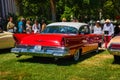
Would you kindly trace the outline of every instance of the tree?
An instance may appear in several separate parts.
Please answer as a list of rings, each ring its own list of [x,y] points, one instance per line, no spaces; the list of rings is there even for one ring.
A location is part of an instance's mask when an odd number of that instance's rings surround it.
[[[51,7],[52,15],[52,21],[56,21],[56,7],[55,0],[50,0]]]
[[[27,17],[28,16],[33,16],[33,17],[37,16],[41,18],[45,17],[48,20],[57,21],[61,21],[59,20],[63,17],[66,17],[68,21],[69,19],[70,21],[71,15],[74,17],[75,17],[79,19],[80,18],[82,18],[83,22],[85,17],[85,21],[87,17],[87,21],[89,21],[91,19],[98,20],[100,17],[100,13],[102,13],[102,18],[109,18],[114,19],[115,16],[120,14],[120,0],[15,0],[17,4],[19,9],[20,15]]]
[[[113,2],[114,8],[116,12],[117,16],[118,15],[120,14],[120,6],[119,8],[120,4],[120,0],[110,0]]]

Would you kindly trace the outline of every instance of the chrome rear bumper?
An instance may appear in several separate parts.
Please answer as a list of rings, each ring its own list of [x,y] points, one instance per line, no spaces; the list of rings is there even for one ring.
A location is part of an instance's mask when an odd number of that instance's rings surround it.
[[[13,48],[12,47],[11,52],[16,54],[19,55],[28,55],[35,56],[48,57],[61,57],[70,56],[69,51],[64,50],[66,49],[56,50],[37,50],[33,49],[19,48]]]

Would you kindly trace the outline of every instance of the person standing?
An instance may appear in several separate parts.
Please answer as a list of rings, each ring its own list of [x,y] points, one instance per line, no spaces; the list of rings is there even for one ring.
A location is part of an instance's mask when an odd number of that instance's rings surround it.
[[[7,30],[8,32],[12,32],[12,34],[15,30],[15,24],[13,22],[13,18],[11,17],[10,16],[9,21],[7,25]]]
[[[100,21],[96,21],[96,23],[93,29],[93,33],[96,34],[102,34],[102,29],[100,23]]]
[[[23,33],[24,31],[24,18],[21,18],[21,19],[18,24],[18,31],[19,33]]]
[[[93,32],[94,34],[98,34],[102,35],[102,41],[98,43],[99,47],[102,47],[103,39],[102,27],[101,26],[100,21],[96,21],[95,26],[93,28]]]
[[[41,31],[41,27],[37,20],[35,20],[33,25],[32,28],[33,32],[36,33],[40,33]]]
[[[41,33],[46,27],[46,25],[45,20],[42,20],[41,25]]]
[[[114,29],[114,36],[116,36],[120,34],[120,23],[117,23]]]
[[[112,23],[111,23],[109,19],[106,19],[105,23],[103,27],[104,38],[105,42],[105,48],[107,48],[107,45],[111,39],[114,33],[114,27]]]
[[[62,18],[62,22],[66,22],[67,21],[66,18]]]
[[[26,25],[26,33],[28,34],[32,32],[32,27],[31,24],[30,26],[31,22],[30,20],[27,20]]]

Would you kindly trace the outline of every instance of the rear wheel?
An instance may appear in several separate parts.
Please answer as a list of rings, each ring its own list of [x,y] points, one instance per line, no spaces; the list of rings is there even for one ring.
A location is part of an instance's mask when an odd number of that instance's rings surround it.
[[[98,43],[98,45],[95,51],[97,54],[99,51],[99,47],[100,43]]]
[[[98,48],[94,51],[97,53],[99,53],[99,49]]]
[[[73,59],[74,61],[78,61],[80,59],[81,51],[82,50],[77,50],[75,54],[73,55]]]

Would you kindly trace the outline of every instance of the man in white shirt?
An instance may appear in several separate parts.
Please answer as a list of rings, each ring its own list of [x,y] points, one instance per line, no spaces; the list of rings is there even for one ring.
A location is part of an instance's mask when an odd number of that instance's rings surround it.
[[[106,19],[105,23],[103,27],[104,38],[105,40],[105,48],[107,48],[107,45],[111,39],[114,33],[114,27],[112,23],[111,23],[109,19]]]

